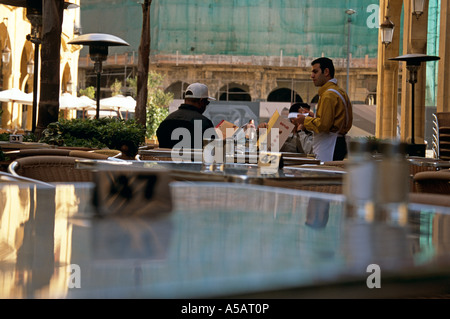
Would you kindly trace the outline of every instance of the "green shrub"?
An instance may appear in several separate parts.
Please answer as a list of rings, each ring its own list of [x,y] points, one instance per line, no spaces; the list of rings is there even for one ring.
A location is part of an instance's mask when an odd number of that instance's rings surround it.
[[[97,148],[108,148],[122,151],[126,155],[133,157],[137,154],[139,148],[145,141],[145,132],[142,126],[133,119],[129,120],[124,120],[112,118],[101,118],[99,119],[82,119],[62,120],[50,124],[43,132],[40,142],[61,146]]]
[[[26,142],[37,142],[37,138],[32,132],[28,132],[25,134],[23,134],[23,141]],[[9,141],[10,134],[13,134],[11,133],[6,132],[4,133],[0,133],[0,141]]]

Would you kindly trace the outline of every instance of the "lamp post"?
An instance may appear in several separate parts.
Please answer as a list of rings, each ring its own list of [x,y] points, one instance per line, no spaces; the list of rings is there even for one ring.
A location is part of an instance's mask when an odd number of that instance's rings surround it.
[[[69,44],[84,45],[89,45],[89,54],[91,59],[94,63],[94,70],[97,76],[96,111],[96,119],[99,119],[100,109],[100,82],[102,70],[102,62],[107,59],[108,51],[108,46],[128,46],[129,44],[123,40],[113,35],[106,34],[100,33],[92,33],[88,34],[82,35],[68,42]]]
[[[346,90],[348,95],[349,93],[349,83],[350,79],[349,75],[350,67],[350,50],[351,30],[351,21],[352,23],[351,15],[352,15],[357,12],[356,11],[352,9],[348,9],[344,12],[348,15],[348,21],[347,19],[348,25],[347,44],[347,85]]]
[[[415,85],[417,82],[417,74],[419,69],[422,62],[435,61],[441,58],[437,56],[429,56],[425,54],[408,54],[392,58],[388,60],[404,61],[406,62],[406,66],[408,70],[409,76],[408,82],[412,85],[411,92],[411,142],[409,146],[409,152],[408,152],[410,156],[418,156],[425,157],[425,145],[415,144],[414,122],[415,110]]]
[[[42,29],[42,1],[34,1],[26,0],[26,18],[30,21],[31,25],[31,33],[26,37],[28,41],[32,42],[34,45],[34,57],[33,84],[33,93],[32,116],[32,132],[35,132],[36,125],[37,119],[37,95],[38,87],[39,57],[39,47],[41,43],[41,39],[40,37]]]

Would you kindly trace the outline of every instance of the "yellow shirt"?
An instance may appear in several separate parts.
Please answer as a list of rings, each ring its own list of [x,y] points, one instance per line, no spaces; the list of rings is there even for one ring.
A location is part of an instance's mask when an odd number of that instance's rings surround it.
[[[316,113],[314,118],[310,117],[306,117],[304,121],[304,125],[307,130],[317,133],[326,132],[337,132],[344,135],[349,131],[352,126],[352,122],[353,118],[352,113],[352,105],[346,93],[336,84],[332,81],[329,81],[319,89],[319,101],[316,108]],[[329,90],[331,89],[338,91],[346,101],[347,105],[347,113],[346,111],[346,107],[340,96],[335,92]]]

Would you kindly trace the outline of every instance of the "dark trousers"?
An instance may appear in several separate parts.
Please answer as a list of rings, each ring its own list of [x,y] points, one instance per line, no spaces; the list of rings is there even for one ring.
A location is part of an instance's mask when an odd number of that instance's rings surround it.
[[[345,136],[338,136],[337,138],[333,156],[333,161],[340,161],[344,159],[346,157],[347,153],[347,145]]]

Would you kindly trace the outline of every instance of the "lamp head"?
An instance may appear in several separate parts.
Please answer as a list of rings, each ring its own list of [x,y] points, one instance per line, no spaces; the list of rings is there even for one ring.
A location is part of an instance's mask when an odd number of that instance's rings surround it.
[[[382,43],[386,45],[387,46],[391,43],[392,43],[393,36],[395,25],[389,18],[390,17],[386,16],[384,21],[380,26],[381,33],[381,37]]]

